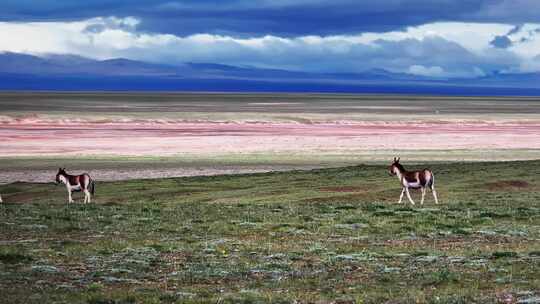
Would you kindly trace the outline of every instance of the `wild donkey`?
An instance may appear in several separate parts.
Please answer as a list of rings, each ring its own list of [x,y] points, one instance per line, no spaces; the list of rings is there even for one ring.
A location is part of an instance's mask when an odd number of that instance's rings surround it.
[[[400,158],[394,158],[394,162],[389,166],[389,174],[397,176],[403,188],[398,203],[402,203],[403,194],[406,193],[408,198],[412,205],[416,205],[415,204],[411,197],[409,192],[409,188],[416,189],[420,188],[422,192],[422,195],[420,204],[423,205],[425,195],[427,186],[431,189],[436,204],[438,204],[437,192],[436,192],[434,184],[434,176],[431,170],[427,169],[419,171],[406,171],[404,167],[399,163]]]
[[[84,203],[91,203],[91,195],[94,195],[95,185],[94,181],[90,177],[87,173],[79,175],[70,175],[66,173],[65,168],[59,168],[58,172],[56,176],[56,184],[65,183],[68,193],[68,203],[73,203],[72,192],[79,191],[84,191]]]

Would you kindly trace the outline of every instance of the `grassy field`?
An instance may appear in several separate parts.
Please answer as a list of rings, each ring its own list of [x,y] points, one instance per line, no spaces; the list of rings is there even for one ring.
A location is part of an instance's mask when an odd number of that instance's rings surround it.
[[[76,196],[77,204],[67,205],[65,188],[48,184],[17,183],[0,186],[5,203],[0,208],[0,291],[2,303],[159,303],[498,303],[531,303],[540,296],[540,161],[519,162],[430,164],[434,171],[441,204],[435,206],[430,195],[425,205],[396,204],[400,190],[396,177],[388,176],[385,165],[369,165],[308,171],[109,182],[97,182],[95,203],[83,206],[80,194]]]

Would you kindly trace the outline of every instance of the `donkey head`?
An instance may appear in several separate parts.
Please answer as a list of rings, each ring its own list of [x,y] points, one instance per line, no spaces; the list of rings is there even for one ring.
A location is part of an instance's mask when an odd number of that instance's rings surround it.
[[[393,162],[389,167],[388,170],[389,175],[396,175],[399,170],[400,172],[403,168],[399,162],[400,160],[399,156],[398,158],[394,157]]]
[[[65,168],[59,168],[57,173],[56,176],[56,180],[55,178],[56,184],[58,184],[62,182],[61,177],[66,175]]]

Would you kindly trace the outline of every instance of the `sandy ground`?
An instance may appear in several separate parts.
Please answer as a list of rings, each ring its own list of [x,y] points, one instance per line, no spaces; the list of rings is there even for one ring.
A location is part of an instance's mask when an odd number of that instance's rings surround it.
[[[0,93],[0,184],[17,180],[49,182],[57,164],[55,160],[37,168],[9,160],[27,158],[31,160],[45,158],[67,160],[84,159],[88,156],[98,158],[103,156],[121,159],[128,157],[168,158],[175,160],[169,166],[154,166],[138,162],[119,166],[115,162],[73,163],[65,165],[75,170],[89,171],[101,180],[243,173],[355,164],[362,160],[384,162],[398,153],[409,161],[502,160],[536,159],[540,157],[540,98],[449,97],[380,95],[298,94],[164,94],[119,93],[115,94],[87,93]],[[336,156],[337,161],[321,161]],[[190,159],[203,160],[195,165]]]
[[[142,179],[161,178],[191,176],[205,176],[230,174],[253,173],[276,171],[303,170],[307,170],[321,167],[322,166],[292,165],[254,165],[252,166],[200,166],[196,167],[184,166],[180,166],[176,168],[166,167],[161,168],[157,167],[150,169],[133,168],[111,169],[90,169],[91,176],[97,181],[110,181],[136,179]],[[0,184],[5,184],[22,181],[25,182],[38,182],[43,183],[54,182],[56,172],[54,167],[50,169],[30,170],[4,170],[0,171]],[[73,174],[80,174],[85,171],[77,170],[69,170],[68,173]]]
[[[86,155],[171,156],[185,153],[194,154],[246,153],[277,153],[300,152],[319,153],[352,153],[356,151],[377,150],[444,150],[467,149],[540,149],[540,122],[481,122],[390,122],[386,121],[317,123],[306,124],[298,123],[230,123],[207,122],[191,123],[119,122],[97,123],[22,120],[0,123],[0,156]]]
[[[228,123],[206,122],[193,123],[181,122],[174,123],[136,122],[115,122],[101,123],[22,120],[0,123],[0,157],[47,157],[78,157],[82,155],[143,156],[212,155],[227,154],[238,155],[254,153],[281,154],[310,154],[321,155],[330,154],[351,155],[381,150],[438,151],[459,150],[540,149],[540,123],[528,122],[378,122],[290,123]],[[141,168],[127,166],[118,168],[74,168],[76,174],[78,169],[89,170],[96,180],[121,180],[125,179],[248,173],[314,168],[328,166],[323,164],[313,165],[300,164],[296,165],[223,165],[213,164],[202,166],[184,164],[176,166]],[[37,182],[49,182],[53,180],[56,168],[24,170],[5,168],[0,171],[0,184],[18,181]],[[487,154],[484,159],[491,159]]]

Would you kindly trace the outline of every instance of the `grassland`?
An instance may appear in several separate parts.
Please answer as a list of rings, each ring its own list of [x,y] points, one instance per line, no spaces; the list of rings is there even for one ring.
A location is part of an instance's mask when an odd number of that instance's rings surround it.
[[[441,204],[435,206],[430,196],[424,206],[397,205],[399,186],[396,179],[387,175],[385,165],[368,165],[307,171],[106,182],[97,182],[95,203],[66,205],[65,189],[48,184],[15,183],[0,186],[0,190],[6,203],[0,206],[0,294],[4,303],[208,303],[531,303],[540,296],[540,161],[430,164],[436,175]]]

